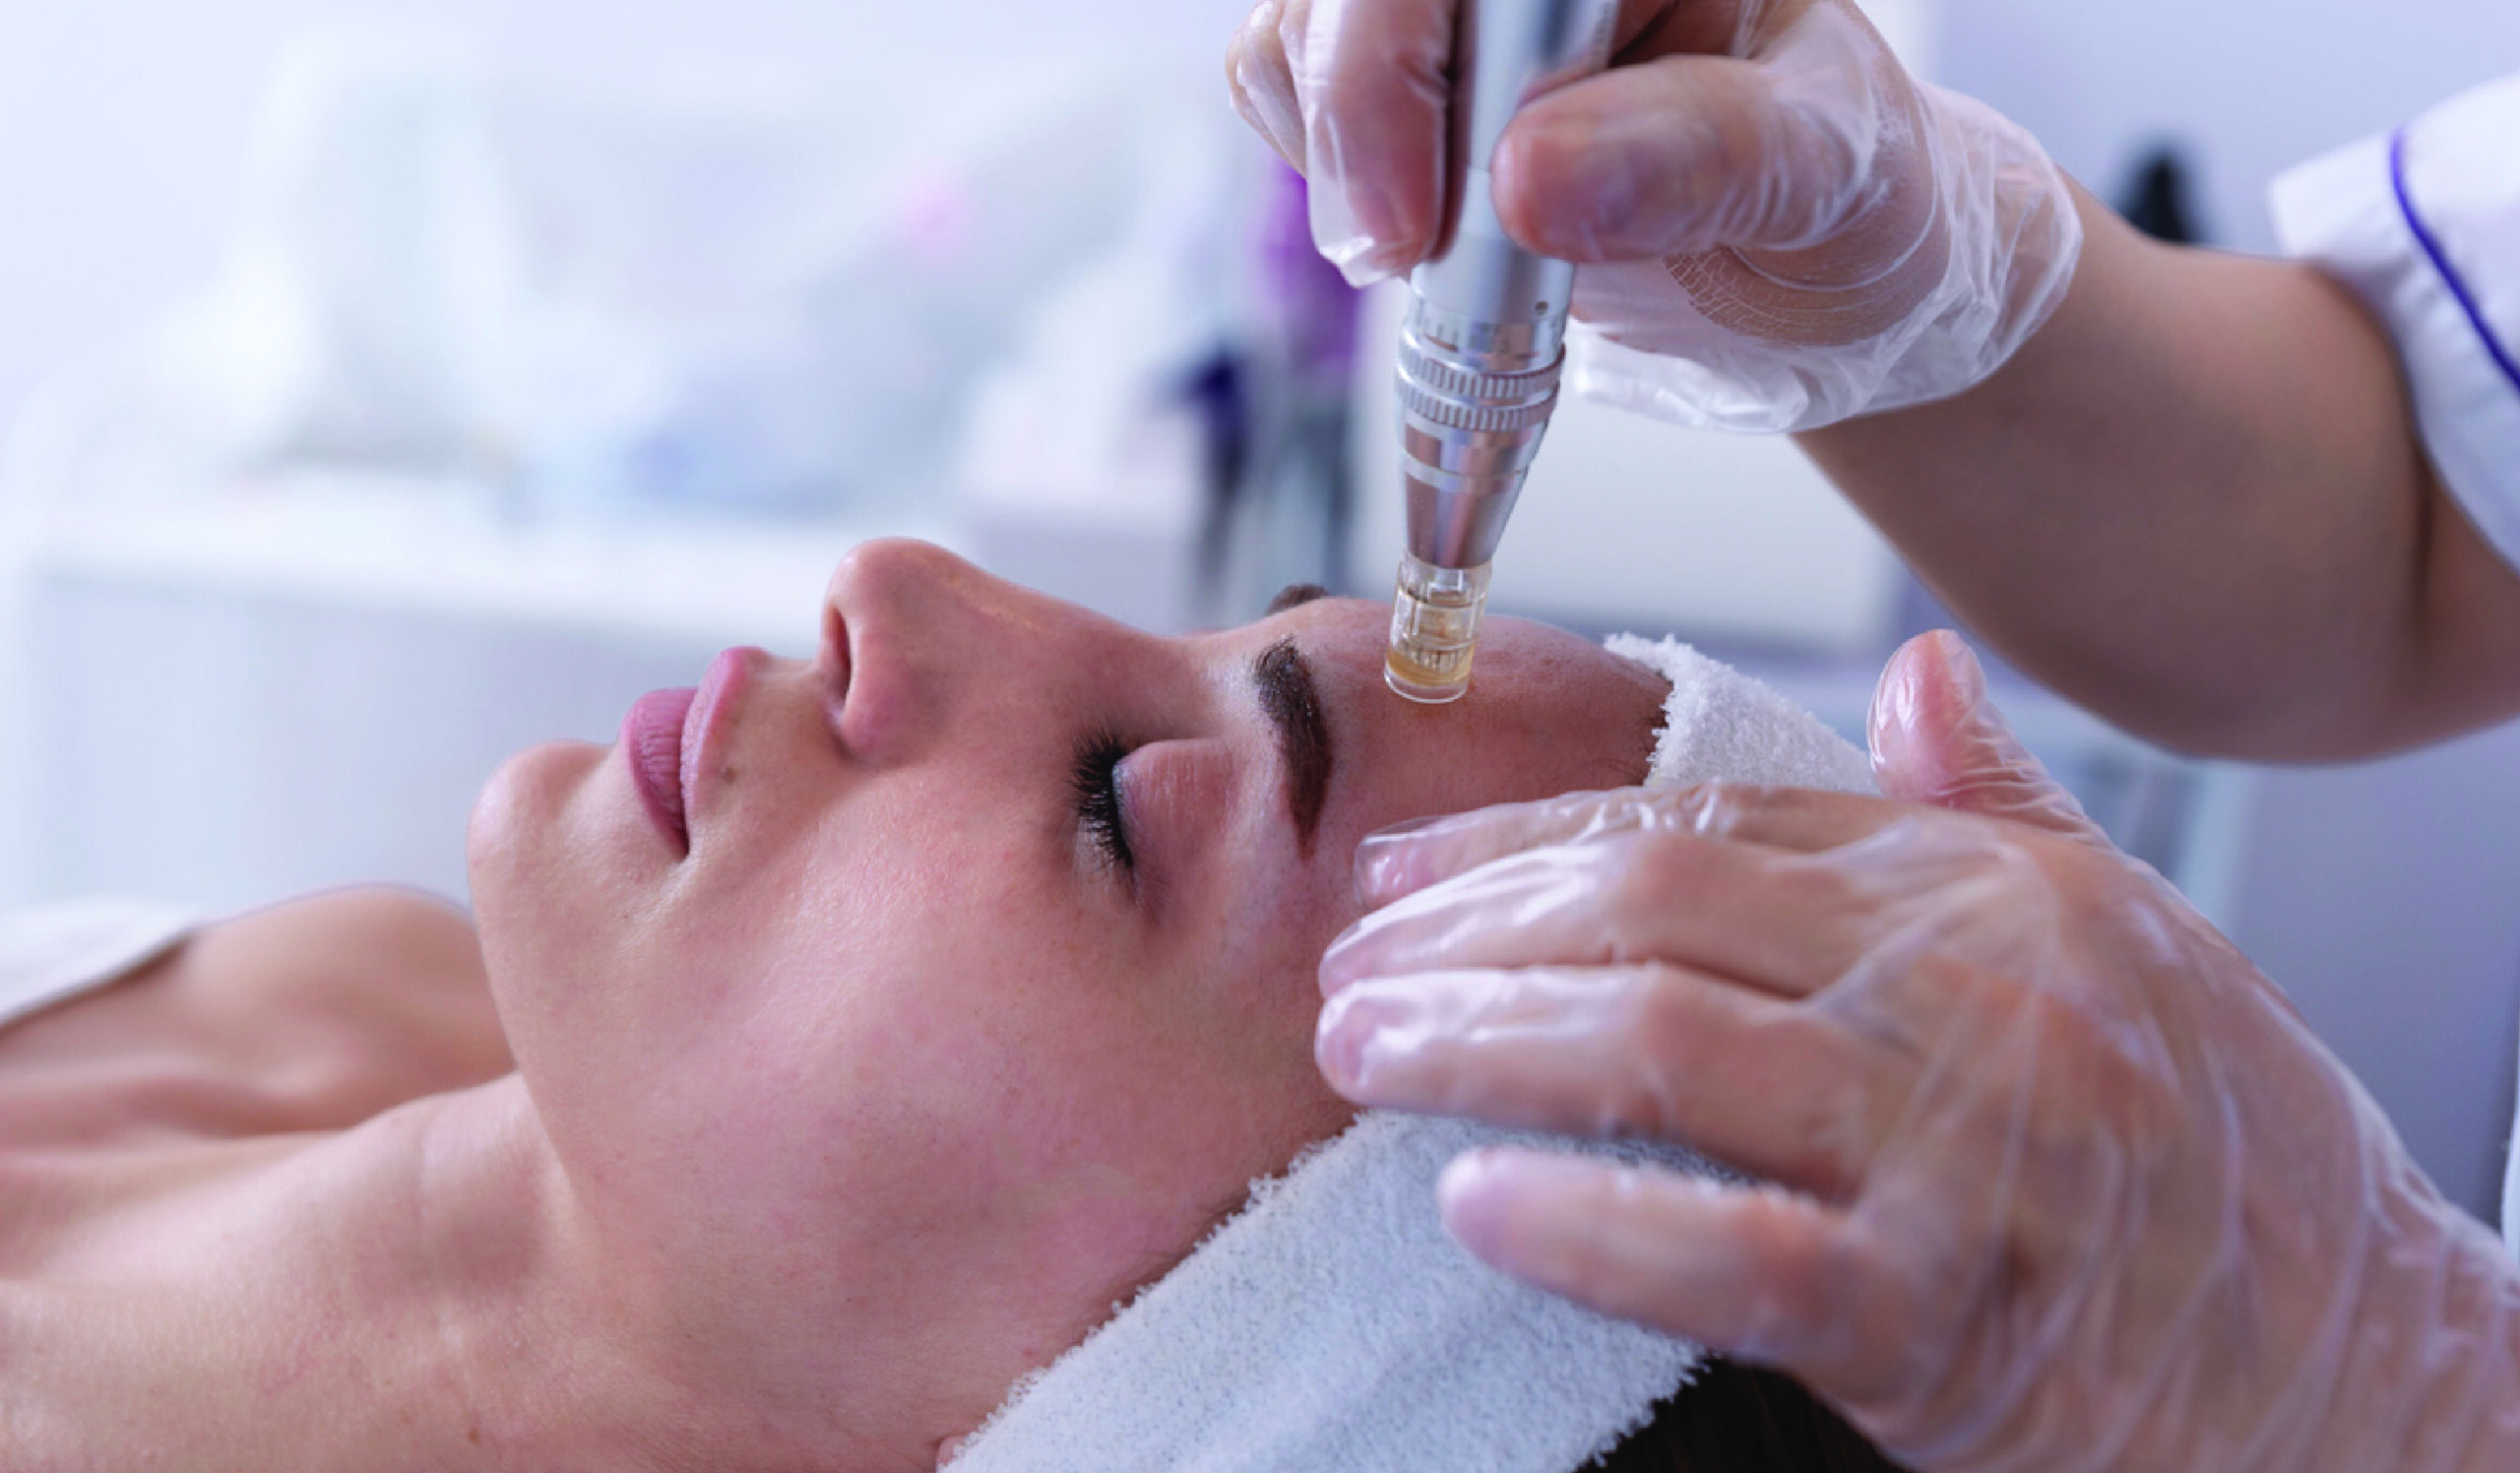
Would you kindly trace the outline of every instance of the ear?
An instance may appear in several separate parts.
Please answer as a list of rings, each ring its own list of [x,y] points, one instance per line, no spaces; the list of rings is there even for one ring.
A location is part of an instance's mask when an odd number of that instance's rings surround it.
[[[2076,801],[2020,743],[1985,695],[1983,668],[1967,644],[1951,631],[1936,631],[1913,639],[1895,654],[1882,673],[1871,707],[1868,734],[1875,781],[1886,798],[2024,823],[2083,842],[2110,848],[2110,841]]]

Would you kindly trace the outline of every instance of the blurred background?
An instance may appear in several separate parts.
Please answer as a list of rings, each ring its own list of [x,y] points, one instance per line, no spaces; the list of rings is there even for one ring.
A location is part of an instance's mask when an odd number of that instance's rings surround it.
[[[929,536],[1002,573],[1160,630],[1237,620],[1294,577],[1381,598],[1398,548],[1387,381],[1395,300],[1351,292],[1308,252],[1300,185],[1231,116],[1220,65],[1244,0],[980,0],[914,7],[842,0],[15,0],[0,8],[0,905],[108,890],[238,908],[326,884],[392,879],[461,896],[464,814],[500,757],[551,735],[606,739],[638,692],[689,680],[727,642],[805,652],[824,576],[846,546],[884,532]],[[2164,868],[2298,998],[2453,1197],[2491,1218],[2520,1027],[2520,730],[2350,771],[2267,771],[2190,763],[2133,742],[2000,671],[1998,697],[2120,840]],[[2402,0],[2382,19],[2345,0],[1876,0],[1873,17],[1919,70],[2006,110],[2148,229],[2254,251],[2270,244],[2261,192],[2278,169],[2520,64],[2520,11],[2505,0]],[[1888,649],[1940,614],[1786,442],[1711,440],[1573,405],[1561,413],[1506,547],[1497,604],[1589,630],[1675,631],[1777,681],[1852,734]]]

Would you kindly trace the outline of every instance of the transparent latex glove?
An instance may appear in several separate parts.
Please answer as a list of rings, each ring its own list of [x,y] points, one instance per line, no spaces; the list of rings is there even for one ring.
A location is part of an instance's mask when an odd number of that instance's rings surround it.
[[[1452,1164],[1438,1189],[1447,1226],[1475,1253],[1543,1287],[1796,1375],[1894,1455],[1922,1470],[2435,1470],[2520,1467],[2520,1275],[2488,1232],[2441,1200],[2361,1090],[2274,988],[2154,873],[2112,849],[1984,707],[1975,663],[1950,636],[1928,636],[1893,661],[1874,714],[1875,759],[1894,800],[1731,787],[1612,793],[1490,810],[1366,842],[1358,876],[1377,910],[1329,951],[1318,1055],[1331,1081],[1357,1102],[1575,1133],[1642,1135],[1684,1142],[1766,1180],[1741,1186],[1526,1151],[1475,1152]]]
[[[1497,209],[1508,230],[1535,251],[1582,263],[1572,311],[1593,331],[1577,335],[1570,374],[1579,391],[1684,423],[1749,430],[1796,430],[1959,393],[1998,368],[2062,300],[2083,231],[2063,177],[2031,137],[1979,102],[1912,82],[1852,0],[1622,0],[1613,69],[1532,100],[1505,134],[1492,163]],[[1439,208],[1453,0],[1259,0],[1233,45],[1228,69],[1235,105],[1289,161],[1309,175],[1316,244],[1358,285],[1411,267],[1431,248]]]

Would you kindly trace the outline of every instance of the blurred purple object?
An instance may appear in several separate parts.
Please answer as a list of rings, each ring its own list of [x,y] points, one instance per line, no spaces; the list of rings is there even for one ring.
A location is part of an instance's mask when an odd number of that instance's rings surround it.
[[[1273,162],[1274,175],[1260,222],[1260,281],[1264,306],[1279,326],[1289,373],[1299,381],[1346,383],[1354,354],[1359,294],[1315,248],[1310,228],[1307,186],[1303,176],[1282,162]]]

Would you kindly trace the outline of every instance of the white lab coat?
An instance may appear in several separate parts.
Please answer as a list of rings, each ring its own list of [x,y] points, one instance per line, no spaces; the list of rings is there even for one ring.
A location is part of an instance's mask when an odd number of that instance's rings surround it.
[[[2388,136],[2364,141],[2293,170],[2277,181],[2271,194],[2278,232],[2287,252],[2317,264],[2354,289],[2393,334],[2427,453],[2443,483],[2490,544],[2520,568],[2520,74],[2455,97]],[[2507,1169],[2502,1218],[2506,1243],[2520,1253],[2520,1150]]]

